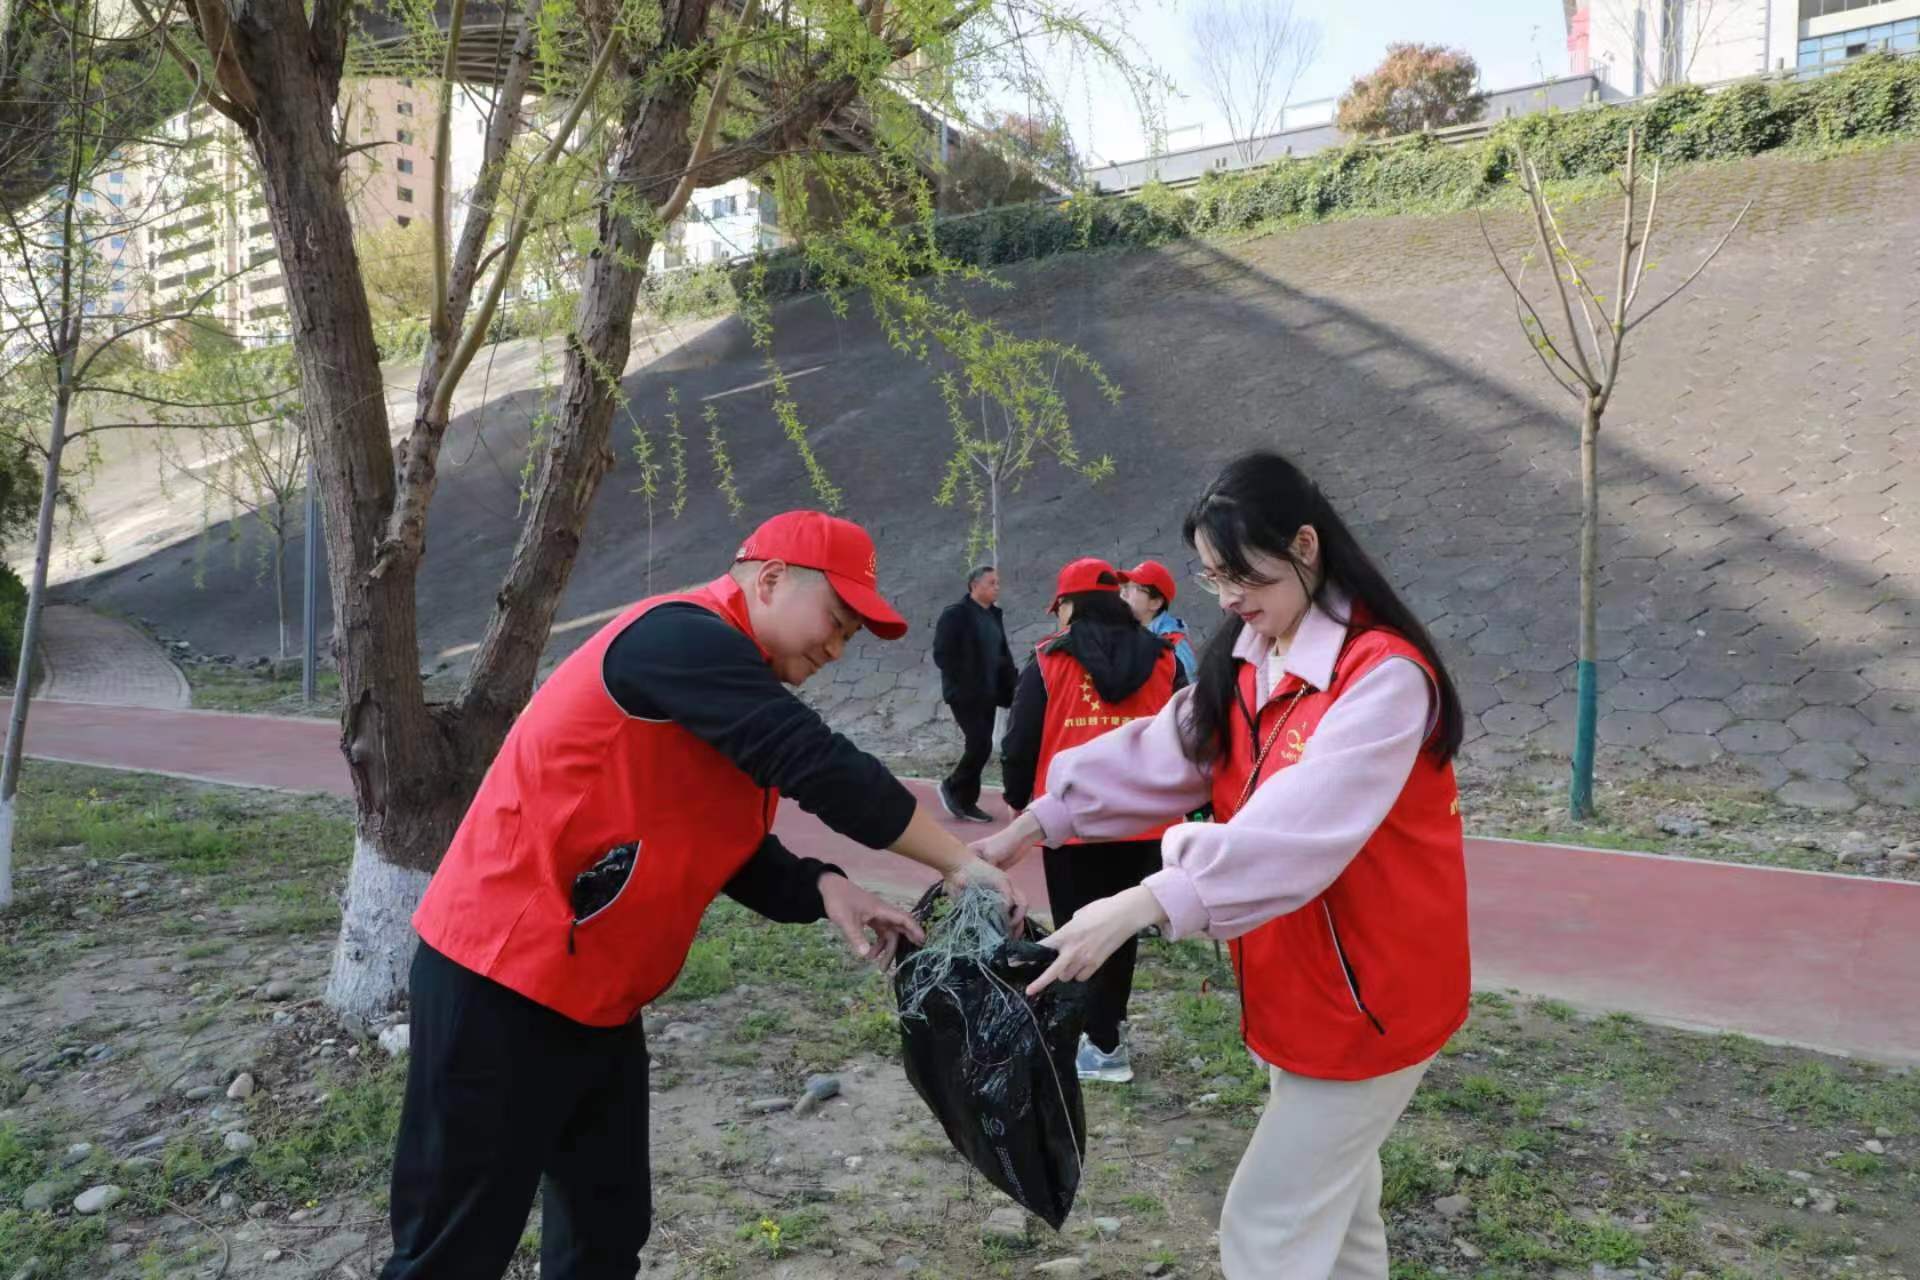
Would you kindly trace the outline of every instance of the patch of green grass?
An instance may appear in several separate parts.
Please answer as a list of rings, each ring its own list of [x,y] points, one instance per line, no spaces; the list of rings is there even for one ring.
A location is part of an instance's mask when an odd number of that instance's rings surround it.
[[[1438,1155],[1420,1139],[1392,1136],[1383,1145],[1380,1152],[1383,1179],[1382,1208],[1389,1211],[1419,1203],[1447,1194],[1453,1183],[1453,1172],[1439,1168]]]
[[[1534,1002],[1533,1008],[1535,1012],[1551,1021],[1559,1023],[1569,1023],[1575,1020],[1577,1013],[1571,1005],[1558,1000],[1546,999]]]
[[[249,1191],[295,1202],[348,1190],[367,1190],[383,1186],[389,1170],[407,1070],[403,1061],[382,1062],[350,1080],[333,1086],[321,1107],[281,1111],[256,1109],[252,1131],[259,1142],[237,1179]],[[221,1151],[208,1139],[199,1146],[189,1143],[164,1166],[169,1176],[205,1177],[219,1166]]]
[[[191,665],[184,668],[194,709],[263,714],[328,716],[339,710],[341,697],[338,675],[330,671],[316,672],[314,703],[303,703],[301,678],[279,679],[253,671],[222,665]]]
[[[106,1223],[102,1217],[56,1216],[47,1212],[28,1212],[19,1206],[22,1195],[29,1185],[46,1178],[58,1184],[53,1203],[61,1205],[81,1189],[88,1173],[86,1167],[55,1170],[55,1140],[48,1131],[0,1123],[0,1274],[12,1275],[31,1258],[39,1258],[46,1278],[90,1276],[97,1272],[83,1265],[105,1241]]]
[[[1865,1127],[1886,1127],[1897,1133],[1913,1131],[1920,1122],[1920,1075],[1882,1076],[1866,1066],[1850,1069],[1847,1075],[1826,1062],[1805,1061],[1766,1077],[1765,1090],[1771,1102],[1785,1114],[1823,1125],[1850,1124]]]

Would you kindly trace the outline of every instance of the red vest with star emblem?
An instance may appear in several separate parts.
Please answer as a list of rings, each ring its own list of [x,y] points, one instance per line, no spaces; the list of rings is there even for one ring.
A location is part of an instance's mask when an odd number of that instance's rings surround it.
[[[1470,994],[1470,960],[1462,827],[1453,769],[1424,748],[1387,817],[1333,884],[1309,904],[1230,943],[1242,995],[1244,1040],[1261,1059],[1295,1075],[1336,1080],[1370,1079],[1412,1066],[1434,1056],[1466,1019]],[[1213,766],[1213,800],[1217,821],[1228,822],[1244,802],[1258,757],[1257,787],[1310,751],[1314,728],[1353,683],[1391,657],[1409,658],[1432,677],[1432,668],[1416,647],[1393,631],[1355,627],[1336,664],[1330,687],[1319,691],[1288,675],[1255,713],[1256,667],[1243,661],[1238,672],[1241,709],[1233,713],[1230,752]]]
[[[1044,789],[1051,761],[1058,753],[1083,744],[1132,721],[1154,717],[1170,701],[1178,662],[1170,644],[1160,656],[1148,680],[1131,695],[1117,704],[1102,700],[1087,669],[1070,654],[1050,648],[1057,635],[1042,643],[1036,654],[1047,691],[1047,706],[1035,776],[1037,789]],[[1159,839],[1171,822],[1131,836],[1130,841]]]
[[[561,663],[529,701],[504,741],[412,918],[419,937],[451,960],[577,1022],[600,1027],[628,1023],[677,979],[706,908],[754,853],[773,826],[779,793],[760,787],[724,755],[676,723],[632,718],[606,689],[601,666],[607,649],[627,626],[654,608],[677,601],[699,605],[753,638],[744,592],[729,576],[691,593],[654,597],[631,606]],[[612,849],[637,841],[639,849],[628,879],[611,902],[576,920],[570,898],[575,877]]]

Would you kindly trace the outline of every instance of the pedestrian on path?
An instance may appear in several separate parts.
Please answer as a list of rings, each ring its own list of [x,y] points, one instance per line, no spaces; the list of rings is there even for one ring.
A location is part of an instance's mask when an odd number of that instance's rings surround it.
[[[1014,810],[1025,808],[1053,760],[1062,752],[1161,711],[1184,683],[1170,642],[1143,629],[1121,596],[1122,576],[1104,560],[1085,558],[1068,563],[1059,573],[1053,605],[1061,630],[1041,643],[1020,676],[1002,749],[1004,798]],[[1046,890],[1057,929],[1084,907],[1139,885],[1162,866],[1160,835],[1166,822],[1121,839],[1090,846],[1075,838],[1043,850]],[[1080,1079],[1123,1084],[1134,1078],[1124,1034],[1138,944],[1129,938],[1089,978],[1088,1016],[1076,1059]]]
[[[420,937],[411,974],[411,1056],[390,1192],[394,1250],[384,1280],[489,1280],[507,1269],[542,1179],[541,1274],[551,1280],[631,1280],[651,1226],[647,1057],[640,1013],[676,980],[706,907],[722,892],[772,921],[833,920],[857,954],[885,963],[900,937],[921,937],[912,918],[848,881],[836,866],[794,856],[770,833],[782,792],[842,834],[942,871],[951,886],[980,882],[1012,898],[1006,876],[976,859],[878,762],[835,733],[789,690],[837,659],[862,626],[889,640],[908,628],[878,592],[874,543],[859,526],[817,512],[792,512],[767,521],[741,546],[730,572],[695,591],[640,600],[563,662],[527,703],[488,772],[413,920]]]
[[[1001,579],[993,566],[980,566],[969,575],[967,595],[943,611],[937,623],[933,650],[935,664],[941,673],[942,695],[963,735],[963,754],[937,792],[944,808],[957,819],[988,824],[994,819],[979,807],[983,771],[991,756],[996,709],[1012,705],[1017,670],[1006,637],[1002,613],[998,605]]]
[[[1191,683],[1197,678],[1197,660],[1184,622],[1170,612],[1170,608],[1176,596],[1176,585],[1172,573],[1160,562],[1149,559],[1121,573],[1122,594],[1137,620],[1155,634],[1170,641],[1186,682]]]
[[[1173,825],[1163,837],[1164,867],[1138,887],[1086,907],[1044,943],[1059,955],[1028,989],[1090,976],[1145,925],[1161,925],[1173,939],[1201,936],[1232,940],[1247,1046],[1270,1067],[1271,1098],[1228,1191],[1219,1234],[1227,1280],[1385,1280],[1388,1270],[1378,1151],[1435,1055],[1467,1017],[1470,979],[1463,841],[1451,760],[1462,738],[1462,708],[1431,640],[1312,480],[1280,455],[1253,452],[1230,463],[1187,515],[1184,534],[1204,566],[1197,575],[1230,616],[1205,649],[1199,681],[1153,719],[1134,722],[1057,757],[1046,776],[1046,791],[1006,830],[975,847],[1004,868],[1037,843],[1122,836],[1213,802],[1219,821]]]

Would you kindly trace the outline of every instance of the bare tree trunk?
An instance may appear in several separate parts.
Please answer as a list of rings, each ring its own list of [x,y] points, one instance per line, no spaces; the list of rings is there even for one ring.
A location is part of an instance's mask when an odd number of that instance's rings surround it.
[[[1597,601],[1596,594],[1599,497],[1597,474],[1597,434],[1600,423],[1593,395],[1586,398],[1581,427],[1580,454],[1582,497],[1582,521],[1580,539],[1577,716],[1569,806],[1574,820],[1586,820],[1593,815],[1594,752],[1597,727]]]
[[[1004,572],[1001,562],[1001,516],[998,468],[989,473],[990,518],[990,555],[989,562]]]
[[[65,323],[58,384],[42,478],[42,490],[36,530],[35,557],[27,599],[4,755],[0,762],[0,909],[9,906],[13,899],[12,874],[15,807],[22,762],[39,629],[49,569],[54,517],[67,424],[75,355],[79,344],[79,318],[70,316]]]
[[[283,502],[279,504],[278,521],[273,528],[275,541],[273,555],[273,572],[277,622],[278,658],[284,660],[289,656],[288,647],[289,636],[285,588],[286,512]]]

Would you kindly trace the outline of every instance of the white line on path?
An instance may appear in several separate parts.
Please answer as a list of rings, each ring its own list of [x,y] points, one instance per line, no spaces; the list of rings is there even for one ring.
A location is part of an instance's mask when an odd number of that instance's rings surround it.
[[[700,398],[702,403],[772,385],[774,379],[769,378],[707,395]],[[784,374],[789,380],[817,372],[828,366],[824,364]]]

